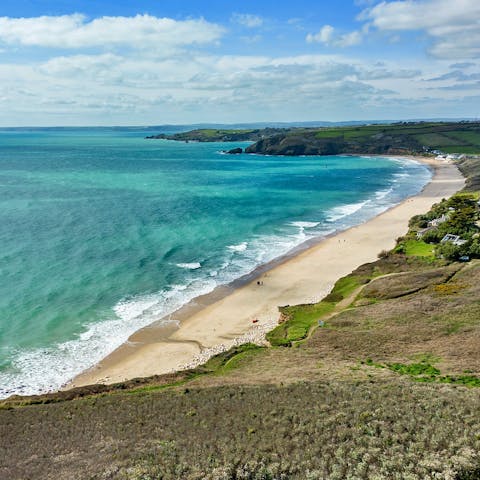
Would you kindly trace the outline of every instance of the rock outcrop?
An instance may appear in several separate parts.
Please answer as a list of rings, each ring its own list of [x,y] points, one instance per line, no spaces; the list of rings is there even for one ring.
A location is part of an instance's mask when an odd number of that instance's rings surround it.
[[[226,151],[226,153],[231,154],[241,154],[243,153],[243,149],[239,147]]]

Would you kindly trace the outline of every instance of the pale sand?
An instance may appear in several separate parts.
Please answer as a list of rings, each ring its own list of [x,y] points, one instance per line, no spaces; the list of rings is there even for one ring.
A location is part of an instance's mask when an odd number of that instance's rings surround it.
[[[279,315],[278,306],[320,301],[330,290],[336,281],[364,263],[375,261],[379,252],[393,248],[396,239],[407,232],[409,219],[414,215],[428,211],[433,204],[463,188],[464,180],[455,165],[437,161],[429,158],[422,159],[416,158],[434,167],[434,177],[422,192],[365,223],[328,238],[277,265],[240,288],[203,297],[173,317],[180,319],[179,326],[166,328],[153,325],[137,332],[123,345],[97,365],[75,378],[67,387],[101,383],[112,383],[134,378],[172,372],[201,363],[213,354],[245,341],[258,341],[266,331],[272,329],[277,323]],[[263,280],[263,285],[258,285],[257,280]],[[252,319],[258,319],[258,323],[253,324]]]

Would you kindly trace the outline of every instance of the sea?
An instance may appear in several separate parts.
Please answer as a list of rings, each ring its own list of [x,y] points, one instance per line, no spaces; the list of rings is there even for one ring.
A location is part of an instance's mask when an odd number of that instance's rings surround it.
[[[319,239],[363,222],[420,191],[431,177],[431,172],[418,162],[397,158],[351,156],[293,157],[223,154],[225,150],[250,143],[187,143],[164,140],[146,140],[153,130],[138,128],[68,128],[28,129],[0,129],[0,399],[14,394],[27,395],[54,390],[113,351],[137,330],[157,320],[173,321],[170,314],[192,299],[238,279],[309,240]]]

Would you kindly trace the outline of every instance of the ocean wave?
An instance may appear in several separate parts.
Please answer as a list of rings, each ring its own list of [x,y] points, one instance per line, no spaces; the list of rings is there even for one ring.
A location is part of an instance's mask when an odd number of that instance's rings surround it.
[[[236,252],[242,252],[246,250],[248,246],[248,242],[243,242],[237,245],[231,245],[227,247],[230,250]]]
[[[193,262],[191,263],[180,263],[176,264],[177,267],[185,269],[194,270],[201,268],[201,263],[197,262]]]
[[[154,294],[142,295],[122,300],[113,307],[115,317],[85,326],[85,331],[78,335],[75,339],[43,348],[10,352],[10,369],[0,372],[0,398],[5,398],[13,394],[28,395],[43,393],[59,389],[67,382],[83,371],[93,366],[125,342],[135,331],[169,315],[194,298],[212,291],[218,283],[210,279],[198,279],[187,285],[176,285]],[[175,321],[166,318],[165,323]]]
[[[336,207],[330,209],[327,215],[327,222],[333,223],[339,220],[348,216],[352,215],[364,207],[370,200],[366,200],[361,202],[348,204]]]
[[[394,179],[395,177],[395,182],[398,182],[399,180],[410,176],[411,175],[407,172],[401,172],[393,174]]]
[[[320,222],[299,221],[298,221],[292,221],[294,222],[290,222],[290,225],[301,228],[313,228],[319,225]]]
[[[390,188],[383,190],[377,191],[375,194],[375,196],[376,200],[380,200],[384,198],[393,192],[393,187],[390,187]]]

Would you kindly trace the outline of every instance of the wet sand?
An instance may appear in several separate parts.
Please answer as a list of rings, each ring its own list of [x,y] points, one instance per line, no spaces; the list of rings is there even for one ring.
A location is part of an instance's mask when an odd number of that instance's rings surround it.
[[[246,341],[261,342],[265,332],[273,328],[278,322],[278,306],[317,302],[327,294],[338,279],[365,263],[375,261],[380,251],[394,248],[396,238],[407,233],[409,219],[414,215],[428,211],[432,204],[450,196],[464,186],[464,179],[455,165],[432,159],[414,157],[418,161],[422,161],[433,168],[433,178],[418,195],[408,198],[400,204],[364,223],[329,237],[258,269],[254,274],[229,286],[220,287],[210,294],[199,297],[169,317],[173,321],[165,326],[161,321],[135,332],[128,341],[95,366],[76,377],[66,388],[97,383],[113,383],[134,378],[166,373],[198,365],[214,354]]]

